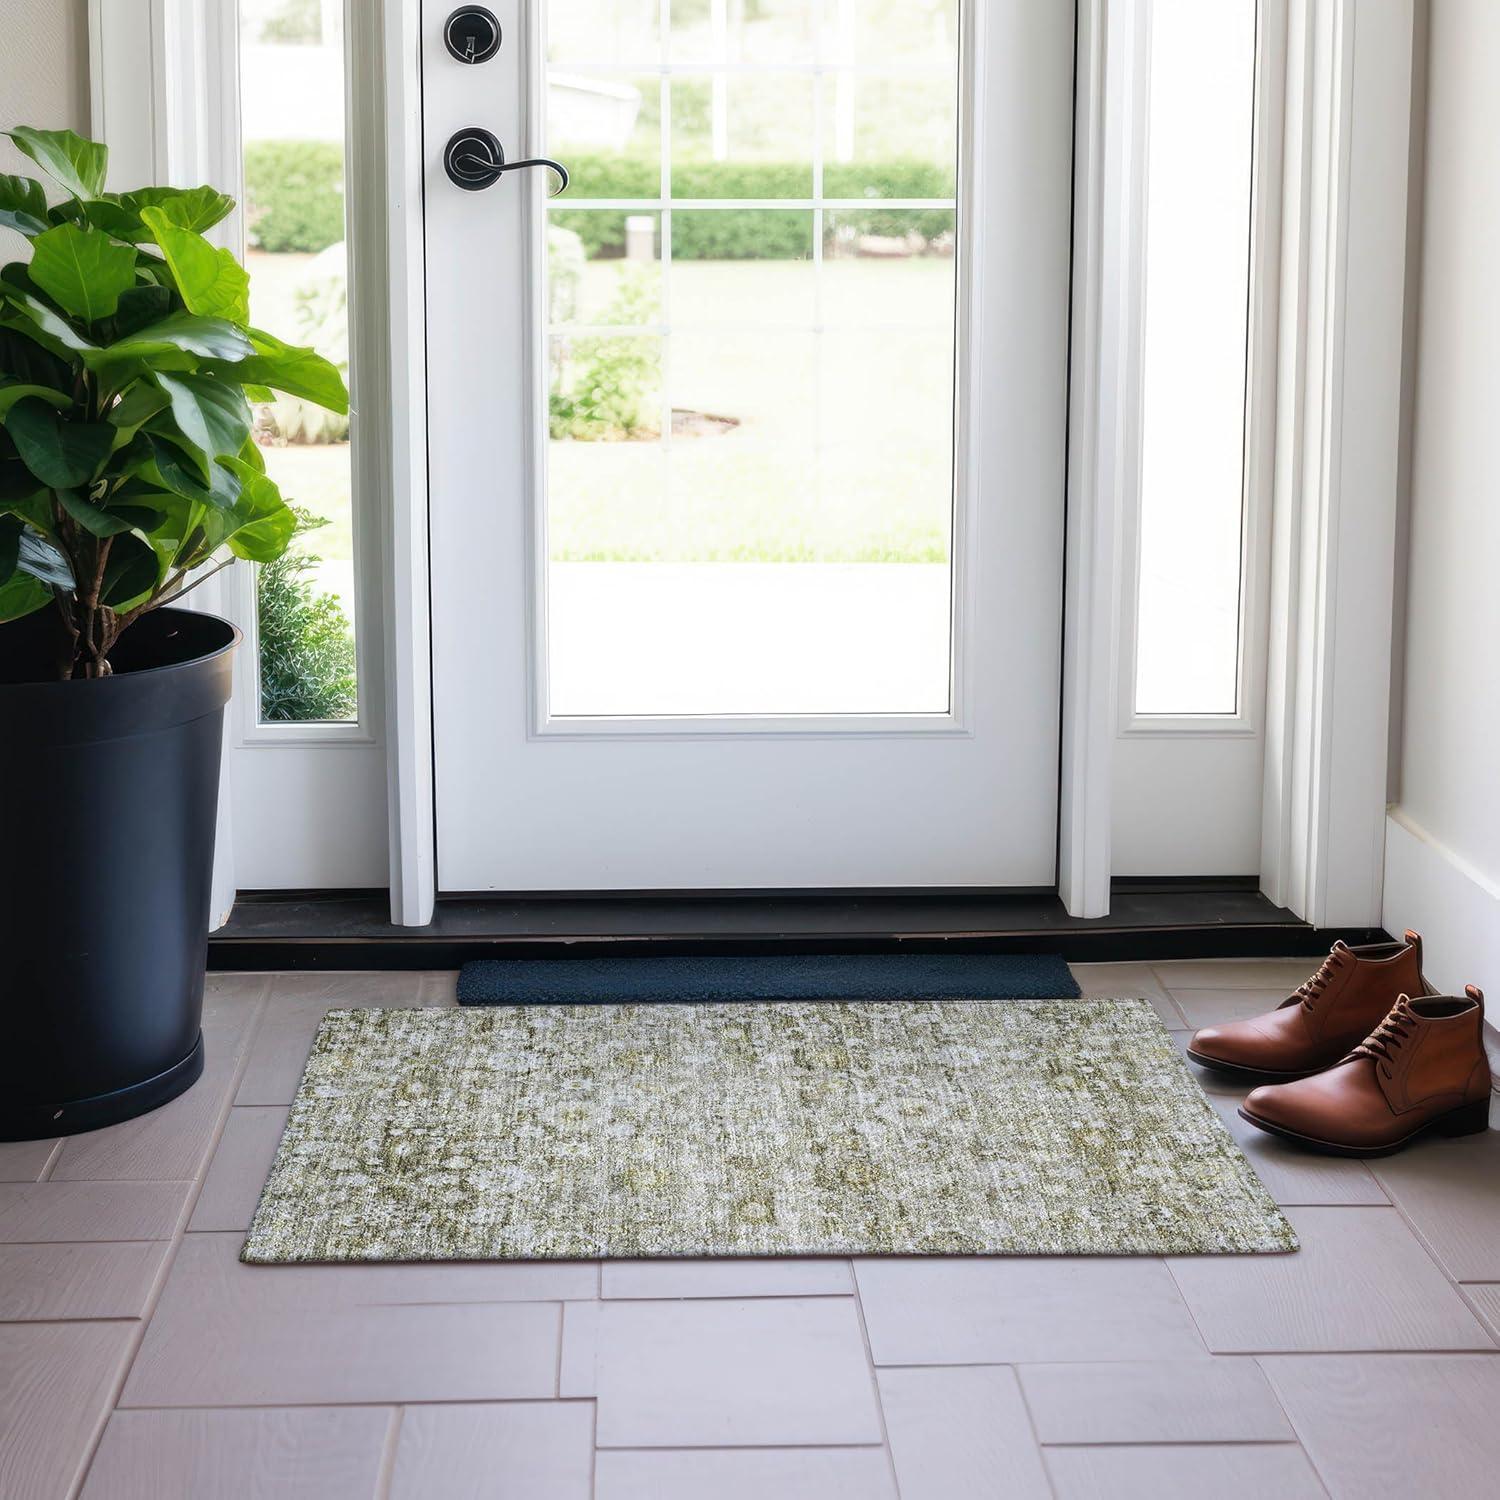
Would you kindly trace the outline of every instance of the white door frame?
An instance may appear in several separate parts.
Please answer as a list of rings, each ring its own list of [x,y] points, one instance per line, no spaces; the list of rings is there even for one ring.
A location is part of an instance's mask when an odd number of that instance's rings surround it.
[[[1268,665],[1263,890],[1318,926],[1378,923],[1390,668],[1414,0],[1261,0],[1285,8],[1287,41],[1271,635]],[[1058,888],[1070,913],[1095,917],[1108,912],[1112,747],[1119,711],[1120,522],[1139,391],[1122,375],[1138,335],[1138,301],[1132,301],[1133,175],[1140,169],[1130,92],[1139,0],[1079,0],[1079,97],[1073,360]],[[390,356],[361,401],[390,434],[378,451],[383,570],[379,627],[384,658],[386,777],[393,921],[416,926],[430,919],[435,893],[425,479],[425,405],[419,48],[416,0],[360,0],[369,47],[353,77],[355,117],[370,125],[385,111],[359,178],[375,205],[361,222],[382,226],[386,296],[365,295],[356,315]],[[95,129],[133,176],[168,180],[202,125],[185,101],[206,96],[183,82],[203,76],[204,14],[234,0],[90,0]]]
[[[1279,276],[1256,298],[1276,297],[1276,371],[1252,370],[1252,431],[1274,410],[1275,455],[1261,882],[1267,896],[1317,926],[1368,926],[1380,920],[1394,571],[1397,561],[1396,510],[1414,0],[1261,0],[1263,16],[1286,38]],[[1117,641],[1122,628],[1122,521],[1134,501],[1139,472],[1142,167],[1140,78],[1147,0],[1080,0],[1074,322],[1059,889],[1070,914],[1098,918],[1110,910],[1112,760],[1120,714]]]

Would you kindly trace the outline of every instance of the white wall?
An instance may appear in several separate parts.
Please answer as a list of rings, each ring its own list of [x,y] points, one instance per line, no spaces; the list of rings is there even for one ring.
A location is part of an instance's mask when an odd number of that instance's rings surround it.
[[[1494,0],[1432,0],[1428,44],[1425,194],[1416,312],[1406,620],[1400,739],[1401,766],[1387,839],[1384,920],[1387,928],[1419,927],[1429,942],[1429,978],[1445,990],[1472,981],[1492,991],[1500,1015],[1500,278],[1495,267],[1500,230],[1500,5]]]
[[[89,128],[89,104],[87,0],[0,0],[0,129],[23,123],[43,128],[69,128],[86,135]],[[0,172],[37,175],[36,170],[7,139],[0,139]],[[0,228],[0,263],[17,257],[19,236]]]

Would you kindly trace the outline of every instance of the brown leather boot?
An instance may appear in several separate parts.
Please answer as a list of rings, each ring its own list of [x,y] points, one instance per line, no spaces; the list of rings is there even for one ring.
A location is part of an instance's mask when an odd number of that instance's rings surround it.
[[[1321,967],[1276,1009],[1253,1019],[1199,1029],[1187,1047],[1187,1056],[1208,1068],[1277,1083],[1304,1077],[1334,1065],[1377,1026],[1401,995],[1422,996],[1426,987],[1421,974],[1421,937],[1407,930],[1403,942],[1354,947],[1337,942]]]
[[[1463,997],[1400,998],[1384,1022],[1344,1060],[1322,1073],[1296,1082],[1255,1088],[1238,1113],[1257,1127],[1327,1153],[1360,1157],[1389,1155],[1429,1129],[1450,1137],[1487,1130],[1491,1077],[1483,1040],[1483,995],[1471,985]]]

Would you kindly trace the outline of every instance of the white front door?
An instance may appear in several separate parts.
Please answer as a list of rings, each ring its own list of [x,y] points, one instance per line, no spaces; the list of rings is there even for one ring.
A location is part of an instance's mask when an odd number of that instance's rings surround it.
[[[1052,885],[1055,874],[1073,84],[1073,6],[1028,0],[490,0],[501,43],[486,61],[464,62],[445,45],[454,0],[424,0],[423,41],[434,709],[439,885],[445,891]],[[449,141],[474,127],[491,133],[509,161],[551,155],[573,174],[563,195],[546,168],[507,172],[482,191],[454,185],[444,169]],[[472,173],[489,147],[457,148]]]

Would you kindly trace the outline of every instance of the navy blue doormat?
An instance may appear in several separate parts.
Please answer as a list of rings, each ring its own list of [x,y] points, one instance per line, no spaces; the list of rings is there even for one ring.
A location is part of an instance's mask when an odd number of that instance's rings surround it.
[[[462,965],[456,995],[462,1005],[789,1000],[900,1000],[1077,998],[1081,993],[1066,963],[1058,955],[912,954],[868,954],[862,955],[662,957],[479,960]]]

